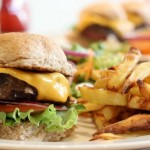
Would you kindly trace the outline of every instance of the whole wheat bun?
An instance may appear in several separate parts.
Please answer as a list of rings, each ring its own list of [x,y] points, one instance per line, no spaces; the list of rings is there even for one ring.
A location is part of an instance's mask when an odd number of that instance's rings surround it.
[[[72,66],[72,65],[68,63],[65,55],[62,49],[52,41],[47,38],[47,37],[39,35],[24,33],[17,33],[13,32],[15,33],[8,33],[0,34],[0,67],[5,67],[23,69],[39,71],[55,72],[59,72],[63,74],[68,76],[72,76],[75,70]]]
[[[74,128],[74,127],[63,132],[47,132],[44,125],[37,126],[32,124],[29,122],[24,122],[24,123],[16,125],[11,127],[5,126],[1,123],[0,126],[0,139],[14,140],[25,141],[46,141],[51,142],[60,141],[60,139],[67,137],[73,132]]]
[[[143,22],[140,23],[145,23],[150,24],[150,14],[149,16],[150,12],[150,3],[143,0],[128,0],[124,2],[123,5],[124,8],[127,13],[131,13],[138,16],[139,17],[140,17]]]
[[[134,24],[129,20],[127,15],[125,11],[122,6],[116,3],[104,2],[98,2],[100,3],[95,3],[89,6],[88,6],[81,12],[77,26],[77,29],[79,33],[81,33],[87,28],[90,26],[94,25],[98,25],[100,26],[109,28],[114,32],[118,34],[120,35],[118,36],[122,36],[127,35],[125,34],[134,30]],[[105,20],[113,22],[117,22],[113,25],[109,25],[111,24],[103,22],[101,20],[102,17]],[[101,23],[98,23],[98,19],[99,21],[100,19]],[[92,17],[96,19],[91,19]],[[114,25],[115,27],[115,28],[113,27]]]
[[[86,7],[81,13],[81,15],[87,14],[100,15],[106,18],[114,20],[113,19],[123,20],[127,19],[127,16],[125,12],[122,7],[118,4],[116,3],[104,2],[101,2],[92,4],[91,5]]]

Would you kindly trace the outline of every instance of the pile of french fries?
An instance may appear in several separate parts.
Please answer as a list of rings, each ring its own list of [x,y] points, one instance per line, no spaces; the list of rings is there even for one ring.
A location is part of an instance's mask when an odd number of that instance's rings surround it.
[[[148,134],[150,134],[150,74],[150,62],[139,63],[140,57],[141,59],[141,54],[139,50],[135,48],[131,48],[125,57],[123,62],[118,65],[107,70],[101,70],[96,72],[97,75],[94,75],[96,81],[94,87],[83,86],[79,88],[82,98],[85,102],[85,106],[88,111],[92,111],[93,115],[94,121],[98,129],[98,130],[93,136],[92,140],[99,139],[108,139],[106,140],[125,138],[131,136],[138,136]]]

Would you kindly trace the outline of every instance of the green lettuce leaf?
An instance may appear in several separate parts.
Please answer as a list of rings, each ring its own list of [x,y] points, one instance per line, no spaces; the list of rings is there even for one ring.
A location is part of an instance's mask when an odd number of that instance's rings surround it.
[[[25,121],[29,121],[33,124],[37,125],[38,126],[42,124],[44,124],[46,127],[47,131],[52,132],[56,131],[63,132],[64,130],[72,128],[72,126],[76,124],[77,123],[78,115],[78,110],[76,109],[80,109],[83,107],[79,106],[73,106],[71,107],[67,110],[60,111],[56,111],[56,110],[53,105],[50,105],[44,112],[38,113],[34,113],[34,110],[30,110],[26,112],[22,112],[17,108],[13,111],[15,112],[8,113],[0,112],[0,121],[4,123],[4,125],[8,126],[12,126],[16,124],[19,124]]]
[[[118,65],[122,60],[123,62],[124,56],[122,53],[115,53],[117,54],[111,53],[106,53],[105,51],[105,55],[97,55],[94,59],[94,68],[97,69],[106,69],[111,67],[114,66]]]

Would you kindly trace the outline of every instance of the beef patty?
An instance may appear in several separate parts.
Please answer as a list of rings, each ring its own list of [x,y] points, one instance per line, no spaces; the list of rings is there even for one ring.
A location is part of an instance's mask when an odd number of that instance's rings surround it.
[[[114,31],[107,27],[102,26],[98,25],[94,24],[96,25],[92,25],[84,29],[81,33],[81,35],[91,40],[97,40],[95,41],[100,40],[105,40],[109,34],[115,34],[118,39],[121,40],[122,40]]]
[[[3,100],[14,101],[22,99],[27,100],[33,99],[32,100],[36,99],[36,98],[38,94],[38,92],[36,88],[23,81],[16,78],[8,74],[0,73],[0,100]]]

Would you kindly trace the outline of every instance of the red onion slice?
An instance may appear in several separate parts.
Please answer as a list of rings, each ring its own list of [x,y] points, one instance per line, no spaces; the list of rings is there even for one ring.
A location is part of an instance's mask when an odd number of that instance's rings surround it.
[[[65,48],[64,52],[67,56],[71,56],[83,58],[87,58],[89,55],[87,51],[87,53],[85,52],[77,52],[69,50],[66,50]]]

